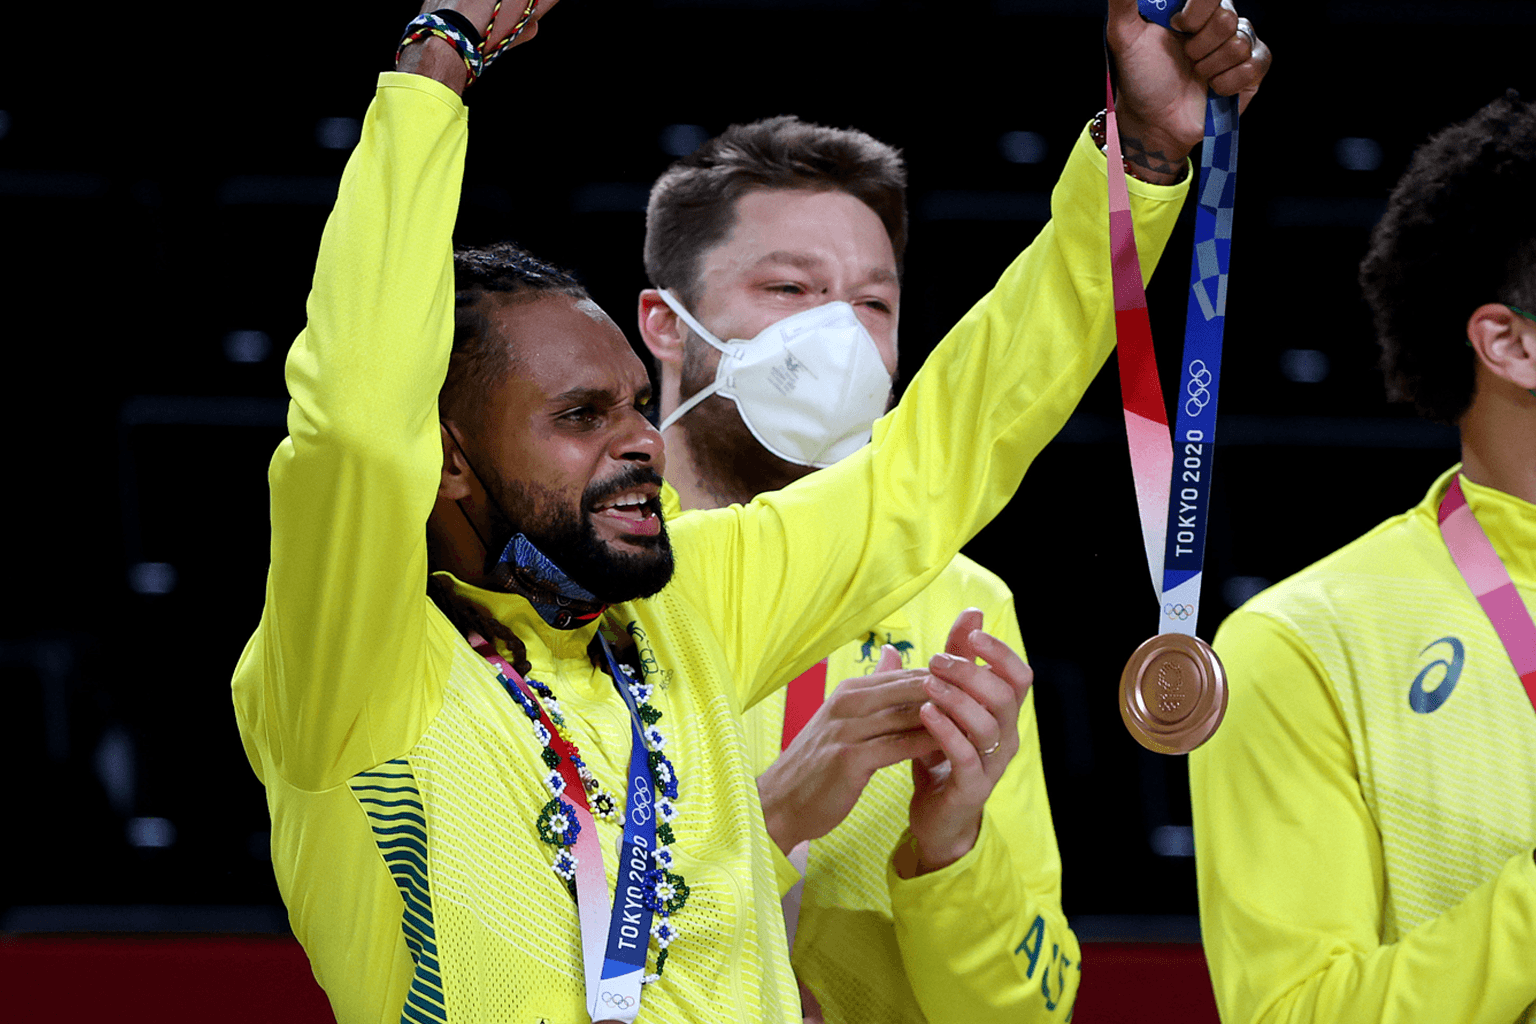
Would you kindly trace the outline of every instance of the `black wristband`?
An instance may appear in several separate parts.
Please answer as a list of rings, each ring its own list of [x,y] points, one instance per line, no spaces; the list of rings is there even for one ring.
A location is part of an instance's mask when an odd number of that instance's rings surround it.
[[[480,32],[467,17],[455,10],[447,8],[427,12],[444,20],[460,31],[469,40],[476,50],[483,50],[484,41]]]

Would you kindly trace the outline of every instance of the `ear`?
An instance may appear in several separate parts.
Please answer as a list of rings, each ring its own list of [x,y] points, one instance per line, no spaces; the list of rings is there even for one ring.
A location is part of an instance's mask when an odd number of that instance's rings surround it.
[[[1485,370],[1492,375],[1528,391],[1536,390],[1536,323],[1515,312],[1507,304],[1489,303],[1481,306],[1471,314],[1467,327],[1468,341]]]
[[[652,355],[663,367],[669,366],[675,371],[679,371],[682,365],[686,327],[656,289],[643,289],[639,295],[638,317],[641,336]]]
[[[448,501],[456,501],[471,496],[470,482],[472,475],[468,465],[446,422],[440,420],[440,429],[443,454],[443,463],[437,496]]]

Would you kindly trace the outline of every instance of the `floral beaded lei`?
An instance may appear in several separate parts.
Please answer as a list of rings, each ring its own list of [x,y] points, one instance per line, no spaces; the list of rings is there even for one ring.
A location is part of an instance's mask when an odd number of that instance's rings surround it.
[[[559,769],[563,759],[569,761],[585,792],[585,801],[595,815],[611,822],[618,815],[617,803],[587,766],[569,732],[560,706],[550,686],[528,677],[526,690],[501,672],[500,681],[530,720],[547,772],[543,780],[552,795],[537,817],[536,827],[541,840],[557,849],[551,868],[574,894],[578,859],[573,849],[582,827],[568,799],[566,775]],[[663,715],[650,702],[654,687],[639,680],[632,669],[608,655],[609,665],[623,677],[614,679],[616,686],[624,685],[632,712],[638,717],[647,752],[647,760],[658,796],[655,803],[657,845],[643,885],[643,902],[654,913],[650,940],[657,950],[654,974],[644,975],[642,984],[659,981],[668,957],[670,945],[678,933],[670,918],[686,904],[690,890],[683,877],[671,870],[675,860],[669,846],[675,841],[673,826],[678,789],[677,773],[663,751],[666,741],[658,726]]]

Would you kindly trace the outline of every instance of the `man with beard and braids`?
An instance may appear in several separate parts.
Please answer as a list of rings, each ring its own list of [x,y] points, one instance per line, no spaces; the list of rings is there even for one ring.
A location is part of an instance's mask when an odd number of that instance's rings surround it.
[[[523,17],[523,4],[459,0],[413,21],[393,72],[383,74],[321,241],[305,327],[286,359],[290,431],[271,461],[271,563],[262,618],[235,671],[233,701],[245,750],[268,795],[274,870],[294,928],[340,1021],[449,1020],[798,1021],[801,1007],[787,952],[771,851],[740,719],[746,707],[909,601],[1010,498],[1031,459],[1062,424],[1113,345],[1104,156],[1081,141],[1056,192],[1056,218],[941,345],[863,450],[773,496],[680,519],[669,538],[658,511],[663,438],[645,417],[651,387],[622,333],[567,277],[511,249],[452,253],[467,134],[463,90]],[[988,756],[1016,720],[1029,676],[1004,645],[972,635],[985,662],[938,656],[924,719],[951,765],[933,792],[935,831],[963,835]],[[1201,136],[1207,74],[1137,20],[1134,3],[1115,0],[1114,17],[1126,125],[1178,166]],[[1130,183],[1148,268],[1171,231],[1185,187]]]

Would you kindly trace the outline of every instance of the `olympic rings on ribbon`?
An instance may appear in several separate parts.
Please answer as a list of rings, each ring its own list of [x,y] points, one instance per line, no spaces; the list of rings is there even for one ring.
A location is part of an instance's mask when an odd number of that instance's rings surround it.
[[[1164,611],[1165,615],[1184,622],[1195,614],[1195,607],[1191,604],[1165,604]]]
[[[636,1005],[637,1001],[635,997],[604,990],[600,996],[601,1001],[620,1010],[626,1010]]]
[[[1188,370],[1188,380],[1186,384],[1186,391],[1189,396],[1185,409],[1187,416],[1196,416],[1209,402],[1211,398],[1209,387],[1213,375],[1202,360],[1197,359],[1190,363]]]

